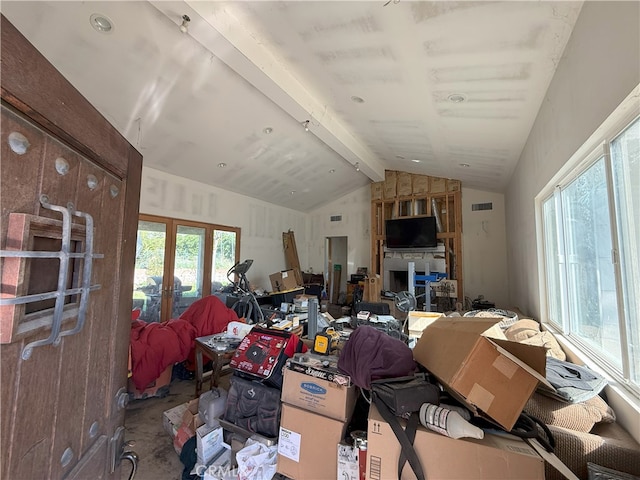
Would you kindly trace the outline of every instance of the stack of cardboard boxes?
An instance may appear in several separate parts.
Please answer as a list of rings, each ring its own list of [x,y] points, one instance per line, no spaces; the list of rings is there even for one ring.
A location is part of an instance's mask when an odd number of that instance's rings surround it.
[[[357,388],[351,384],[351,379],[337,370],[337,357],[308,354],[297,354],[289,363],[285,370],[282,394],[282,410],[278,448],[277,472],[285,476],[297,480],[328,478],[335,478],[337,473],[337,445],[343,439],[357,399]]]
[[[544,383],[545,349],[489,337],[487,333],[501,319],[453,317],[441,317],[429,323],[413,348],[414,359],[435,375],[448,392],[471,410],[509,431],[513,428],[527,400],[540,382]],[[484,439],[453,439],[419,427],[414,442],[414,447],[428,478],[521,479],[544,479],[544,462],[535,450],[519,438],[506,434],[485,434]],[[370,410],[368,427],[367,478],[371,480],[395,478],[401,448],[389,424],[383,420],[373,405]],[[402,479],[416,478],[408,464],[403,471]]]

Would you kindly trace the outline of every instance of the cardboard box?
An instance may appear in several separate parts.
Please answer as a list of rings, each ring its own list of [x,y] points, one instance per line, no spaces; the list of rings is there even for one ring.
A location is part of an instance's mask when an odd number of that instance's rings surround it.
[[[269,276],[273,292],[279,292],[293,289],[299,286],[295,278],[294,270],[285,270],[272,274]]]
[[[186,408],[183,414],[182,424],[195,433],[198,427],[204,424],[204,420],[201,419],[199,415],[199,399],[194,399],[186,403]]]
[[[348,387],[326,380],[285,368],[281,399],[283,403],[296,406],[340,421],[346,421],[350,419],[357,399],[357,388],[353,386]]]
[[[505,480],[516,479],[523,480],[544,479],[544,461],[534,450],[521,439],[508,435],[499,435],[485,434],[485,439],[453,439],[419,426],[414,441],[414,446],[427,479],[476,479]],[[370,407],[367,438],[367,455],[366,478],[370,480],[397,478],[398,457],[402,449],[389,424],[384,421],[374,406]],[[403,480],[416,478],[407,461],[401,475]],[[403,426],[405,420],[399,419]]]
[[[337,366],[339,358],[337,355],[325,355],[310,353],[306,353],[296,353],[288,361],[286,366],[291,370],[305,374],[312,377],[328,381],[342,386],[349,387],[353,384],[350,375],[342,373]]]
[[[193,437],[196,433],[197,428],[203,425],[204,421],[200,419],[198,409],[199,403],[199,399],[195,399],[183,404],[184,410],[180,424],[173,439],[174,448],[177,453],[180,454],[183,446],[189,438]]]
[[[223,441],[223,428],[218,424],[211,427],[206,424],[197,428],[196,433],[197,455],[197,460],[198,464],[204,465],[208,464],[227,447]]]
[[[507,430],[511,430],[528,399],[540,382],[549,385],[545,378],[546,348],[486,337],[482,334],[502,320],[502,318],[470,317],[441,317],[426,327],[413,350],[414,359],[436,376],[445,388],[474,411],[480,410]]]
[[[346,431],[347,423],[316,414],[287,404],[283,404],[278,445],[278,451],[277,472],[289,478],[299,480],[336,479],[337,467],[337,457],[336,453],[337,444],[342,441]]]
[[[408,313],[408,328],[410,337],[420,338],[424,329],[429,325],[439,318],[444,314],[437,312],[412,311]]]
[[[380,275],[374,275],[366,278],[364,282],[363,297],[363,301],[367,302],[376,303],[380,302],[380,298],[381,284],[382,280]]]
[[[361,450],[354,446],[344,443],[340,443],[338,446],[337,456],[338,462],[337,479],[342,480],[360,480],[365,478],[366,466],[366,450]]]
[[[187,409],[187,403],[184,403],[163,412],[163,427],[166,432],[170,435],[172,439],[175,437],[177,431],[181,424],[184,413]]]

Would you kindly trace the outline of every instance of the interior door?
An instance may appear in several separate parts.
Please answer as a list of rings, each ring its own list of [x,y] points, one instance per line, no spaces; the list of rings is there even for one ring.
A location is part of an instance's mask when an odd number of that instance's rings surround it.
[[[3,16],[1,20],[1,149],[2,161],[1,180],[0,257],[2,273],[2,294],[0,299],[1,421],[0,442],[2,446],[0,477],[16,479],[55,478],[93,479],[119,477],[126,393],[127,361],[131,313],[131,297],[142,162],[140,154],[49,64]]]

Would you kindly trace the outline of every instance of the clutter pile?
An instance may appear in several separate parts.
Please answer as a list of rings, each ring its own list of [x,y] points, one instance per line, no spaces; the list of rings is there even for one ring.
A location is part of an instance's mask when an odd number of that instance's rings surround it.
[[[571,393],[583,383],[567,377],[567,372],[579,372],[592,390],[602,388],[599,377],[596,383],[585,366],[575,370],[567,365],[549,361],[546,347],[507,339],[503,331],[514,322],[504,322],[505,317],[432,315],[418,316],[422,330],[405,342],[369,325],[357,325],[336,348],[308,351],[314,344],[287,331],[253,326],[241,341],[230,363],[233,372],[228,392],[218,387],[202,394],[200,398],[165,412],[165,427],[173,437],[177,453],[187,444],[198,451],[194,461],[184,467],[189,474],[206,479],[272,479],[276,474],[295,480],[334,478],[352,480],[402,478],[545,479],[545,461],[572,480],[578,478],[553,453],[555,439],[545,424],[524,412],[535,392],[566,399],[567,383]],[[547,370],[552,370],[553,383],[547,379]],[[197,441],[186,444],[191,436]]]

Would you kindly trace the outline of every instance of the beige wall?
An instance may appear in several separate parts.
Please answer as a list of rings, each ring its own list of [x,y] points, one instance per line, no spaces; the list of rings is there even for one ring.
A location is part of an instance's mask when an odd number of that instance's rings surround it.
[[[465,296],[472,300],[482,294],[486,300],[494,302],[497,308],[508,308],[513,307],[508,301],[507,267],[504,194],[499,193],[482,191],[463,187],[462,192],[463,268],[464,288]],[[492,210],[472,211],[472,204],[492,202]]]
[[[252,258],[254,262],[247,276],[252,285],[257,288],[270,289],[269,274],[285,269],[282,233],[290,229],[294,231],[298,250],[299,260],[302,267],[308,264],[306,248],[299,248],[307,243],[306,235],[307,215],[303,213],[281,207],[244,196],[148,168],[143,168],[140,211],[142,213],[237,227],[241,227],[241,241],[240,256],[242,260]]]
[[[534,205],[534,198],[571,156],[614,110],[640,81],[640,2],[585,2],[577,22],[546,95],[505,196],[508,251],[509,298],[512,303],[534,318],[541,318],[538,283]]]
[[[508,255],[509,291],[511,301],[532,317],[545,320],[541,311],[538,284],[534,199],[552,178],[640,82],[640,2],[585,2],[573,32],[546,95],[505,196]],[[612,381],[607,388],[608,399],[620,423],[640,442],[640,402]]]

